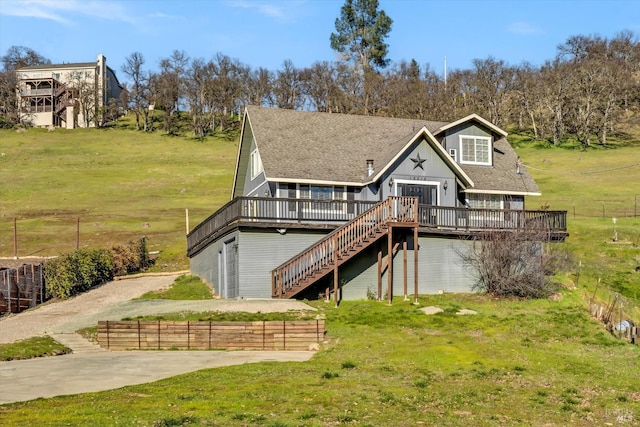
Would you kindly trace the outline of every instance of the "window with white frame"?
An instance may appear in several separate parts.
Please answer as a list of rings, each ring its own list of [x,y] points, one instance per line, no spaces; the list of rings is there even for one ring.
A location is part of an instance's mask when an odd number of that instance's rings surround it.
[[[467,200],[470,208],[489,209],[502,209],[503,198],[501,195],[483,194],[467,194]]]
[[[304,185],[302,183],[299,187],[299,199],[308,199],[321,200],[324,202],[314,202],[308,206],[304,206],[305,209],[318,210],[343,211],[344,207],[342,203],[328,203],[333,200],[345,200],[345,187],[341,186]]]
[[[263,168],[262,164],[258,150],[251,151],[250,160],[251,178],[252,180],[256,178],[259,174],[263,172]]]
[[[460,136],[460,162],[468,164],[491,165],[491,137],[469,136]]]

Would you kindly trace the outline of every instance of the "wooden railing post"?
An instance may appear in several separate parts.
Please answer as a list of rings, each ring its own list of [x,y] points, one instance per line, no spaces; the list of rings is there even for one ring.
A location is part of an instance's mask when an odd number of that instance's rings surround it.
[[[337,309],[338,305],[338,278],[339,280],[338,273],[338,236],[336,235],[333,242],[334,246],[333,256],[334,266],[334,273],[333,277],[334,283],[334,305]]]

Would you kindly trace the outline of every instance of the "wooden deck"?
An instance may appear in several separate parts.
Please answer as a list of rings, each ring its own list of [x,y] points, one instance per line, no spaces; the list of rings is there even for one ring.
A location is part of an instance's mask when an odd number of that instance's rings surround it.
[[[234,226],[276,227],[289,228],[295,227],[312,229],[335,228],[354,219],[375,206],[378,202],[366,201],[352,201],[274,198],[239,197],[229,202],[194,228],[187,236],[187,252],[189,256],[195,255],[230,228]],[[518,230],[535,223],[544,225],[549,231],[549,240],[563,240],[566,236],[567,211],[531,210],[499,210],[419,205],[418,210],[418,219],[420,231],[443,235],[450,234],[469,236],[492,230]]]

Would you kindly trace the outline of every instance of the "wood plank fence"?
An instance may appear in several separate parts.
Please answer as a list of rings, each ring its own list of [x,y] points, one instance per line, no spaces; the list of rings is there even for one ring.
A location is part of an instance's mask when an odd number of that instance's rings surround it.
[[[0,269],[0,314],[11,313],[18,313],[45,301],[45,288],[42,264],[26,264],[16,268]]]
[[[172,349],[197,349],[202,350],[215,349],[238,350],[309,350],[312,345],[323,341],[325,333],[325,320],[313,320],[309,321],[266,321],[244,322],[180,321],[98,321],[98,341],[101,346],[110,350],[143,349],[151,350]]]
[[[591,303],[591,316],[602,322],[610,333],[617,337],[625,340],[633,344],[640,345],[640,328],[628,320],[614,320],[612,305],[606,306],[596,303]]]

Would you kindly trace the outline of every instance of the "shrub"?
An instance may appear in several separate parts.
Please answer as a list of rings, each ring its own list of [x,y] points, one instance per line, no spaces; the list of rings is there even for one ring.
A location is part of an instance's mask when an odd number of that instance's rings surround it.
[[[88,289],[94,286],[107,282],[113,278],[113,259],[109,251],[103,250],[78,250],[49,261],[44,265],[44,275],[45,279],[47,296],[65,299],[73,295]]]
[[[463,263],[474,270],[477,280],[474,288],[498,297],[544,298],[556,291],[558,286],[549,280],[547,276],[559,266],[566,263],[559,260],[559,256],[550,251],[544,251],[544,242],[548,240],[548,231],[544,226],[535,225],[517,230],[497,230],[484,233],[474,240],[468,252],[460,254]]]
[[[135,272],[142,271],[148,268],[151,264],[146,244],[146,238],[144,237],[136,242],[130,242],[126,245],[119,245],[112,247],[110,251],[113,261],[113,274],[116,276],[126,275]]]

